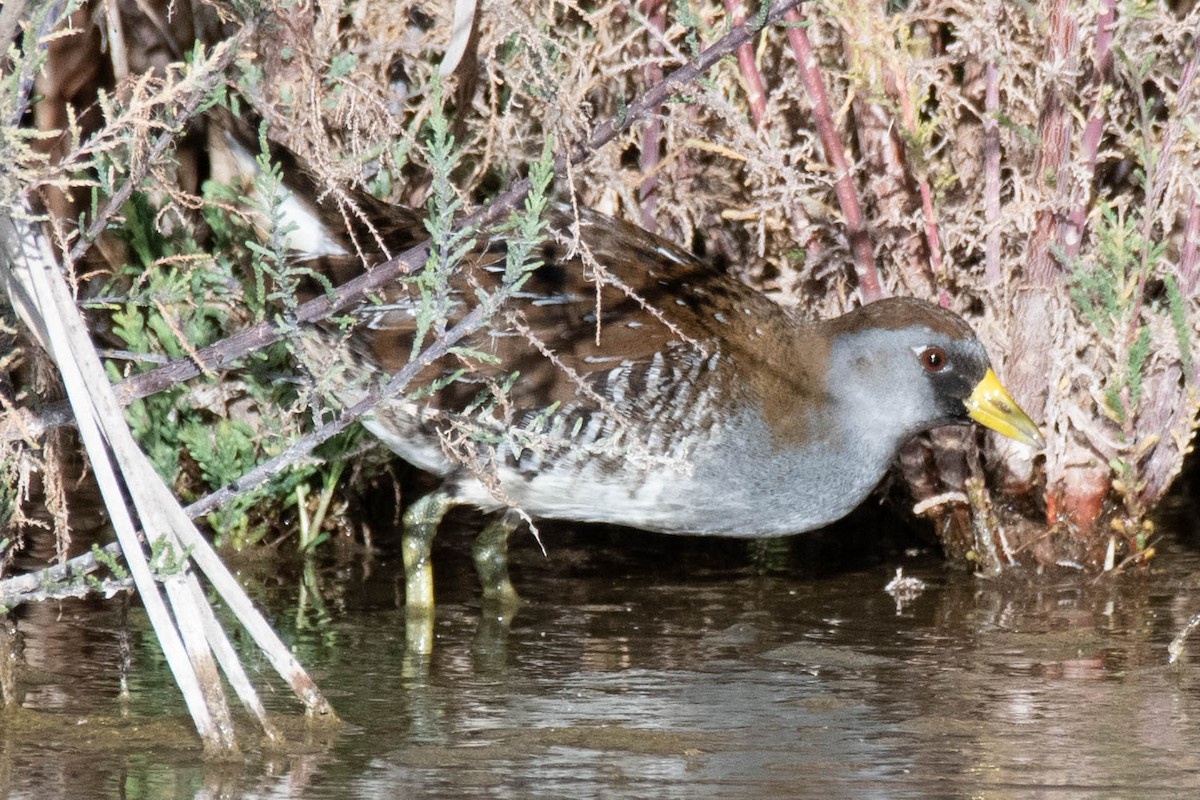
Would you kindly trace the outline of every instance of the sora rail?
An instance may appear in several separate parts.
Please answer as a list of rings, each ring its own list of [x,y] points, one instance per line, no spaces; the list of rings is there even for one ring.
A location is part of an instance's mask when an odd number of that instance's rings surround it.
[[[847,514],[871,494],[908,438],[937,426],[975,421],[1033,447],[1044,444],[1037,428],[1000,386],[979,339],[962,317],[911,297],[881,300],[830,320],[810,322],[672,244],[630,224],[582,210],[576,252],[550,238],[536,254],[539,264],[488,326],[463,343],[487,359],[461,355],[432,364],[413,385],[442,388],[384,402],[363,424],[407,462],[442,477],[441,488],[412,504],[405,515],[406,604],[411,611],[433,607],[433,587],[429,551],[438,523],[451,506],[467,503],[492,512],[515,507],[535,517],[610,523],[656,532],[754,538],[795,534],[829,524]],[[310,370],[347,405],[406,364],[412,353],[422,295],[415,279],[403,279],[352,313],[358,323],[346,334],[328,332],[308,345]],[[293,245],[312,265],[342,281],[362,263],[342,223],[322,224],[329,212],[298,201]],[[446,308],[450,326],[473,308],[480,294],[500,288],[508,242],[501,233],[479,239],[447,287]],[[476,559],[487,598],[515,600],[505,561],[506,539],[517,518],[505,513],[476,540]],[[358,205],[393,255],[426,236],[418,213],[357,195]],[[571,211],[557,208],[548,216],[551,230],[566,231],[577,220]],[[357,234],[358,245],[377,239],[365,229]]]

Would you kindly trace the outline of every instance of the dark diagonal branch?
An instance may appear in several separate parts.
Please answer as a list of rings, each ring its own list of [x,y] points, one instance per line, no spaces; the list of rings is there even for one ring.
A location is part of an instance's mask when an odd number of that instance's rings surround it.
[[[356,420],[370,412],[381,403],[402,393],[409,383],[426,367],[445,356],[460,342],[483,327],[497,307],[512,289],[486,303],[478,305],[459,322],[439,336],[435,341],[390,378],[384,386],[343,411],[338,417],[297,440],[283,452],[245,473],[233,482],[205,496],[188,506],[185,511],[193,518],[206,514],[233,498],[251,491],[264,483],[275,474],[307,457],[314,449],[343,430]]]

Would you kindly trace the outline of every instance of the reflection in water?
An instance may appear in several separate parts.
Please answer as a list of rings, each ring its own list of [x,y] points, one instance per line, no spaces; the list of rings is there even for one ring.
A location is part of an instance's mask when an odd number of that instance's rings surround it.
[[[399,559],[303,566],[291,577],[270,566],[257,594],[348,724],[341,731],[307,731],[300,720],[281,720],[291,744],[287,753],[251,753],[243,764],[203,763],[182,708],[137,606],[124,626],[120,602],[67,602],[18,610],[25,666],[16,672],[19,706],[0,713],[0,778],[9,797],[663,797],[981,797],[992,798],[1177,797],[1200,781],[1200,641],[1177,668],[1166,667],[1166,643],[1200,606],[1200,555],[1170,541],[1155,570],[1096,581],[1072,575],[987,581],[946,571],[935,561],[898,555],[887,563],[810,570],[811,542],[792,549],[588,531],[550,538],[548,559],[530,546],[514,552],[514,575],[526,603],[517,614],[479,605],[464,537],[449,536],[438,556],[440,600],[427,654],[408,649]],[[928,586],[899,605],[884,589],[899,566]],[[130,695],[119,700],[122,630],[130,634]],[[283,690],[276,712],[290,708]]]

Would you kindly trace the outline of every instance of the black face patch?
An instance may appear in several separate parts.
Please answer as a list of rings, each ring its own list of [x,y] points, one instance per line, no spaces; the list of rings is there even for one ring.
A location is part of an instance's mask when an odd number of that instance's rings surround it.
[[[972,382],[960,373],[953,371],[948,371],[930,377],[934,385],[939,409],[947,418],[959,420],[966,420],[968,416],[964,401],[973,391],[976,382]]]
[[[934,387],[939,409],[948,419],[965,420],[969,417],[964,402],[983,378],[988,368],[988,363],[981,353],[960,344],[953,344],[946,348],[947,367],[939,371],[925,373]]]

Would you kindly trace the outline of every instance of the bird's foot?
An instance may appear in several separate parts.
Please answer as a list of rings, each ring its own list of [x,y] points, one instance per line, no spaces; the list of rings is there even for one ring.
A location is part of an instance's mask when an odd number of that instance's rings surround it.
[[[472,552],[475,566],[481,583],[483,600],[486,605],[497,607],[505,612],[512,612],[520,603],[520,599],[510,580],[508,566],[508,538],[520,521],[507,513],[487,524],[475,539]]]

